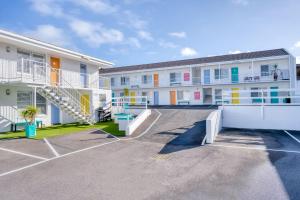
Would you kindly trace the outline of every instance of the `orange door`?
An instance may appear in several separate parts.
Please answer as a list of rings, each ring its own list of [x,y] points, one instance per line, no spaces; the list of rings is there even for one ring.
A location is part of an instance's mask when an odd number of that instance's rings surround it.
[[[57,85],[59,82],[59,75],[60,63],[60,59],[58,58],[52,57],[50,58],[51,70],[51,85]]]
[[[176,105],[176,91],[170,91],[170,104],[172,105]]]
[[[159,85],[159,75],[158,74],[154,74],[153,76],[154,82],[154,87],[158,87]]]

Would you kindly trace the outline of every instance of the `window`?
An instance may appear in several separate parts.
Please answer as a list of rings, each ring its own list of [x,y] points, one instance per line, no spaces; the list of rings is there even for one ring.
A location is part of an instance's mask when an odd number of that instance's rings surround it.
[[[142,78],[142,83],[145,84],[150,84],[152,81],[152,75],[143,75]]]
[[[47,106],[46,99],[44,97],[37,93],[36,96],[36,106],[41,114],[47,114]]]
[[[119,96],[122,97],[124,97],[124,92],[120,92]]]
[[[261,65],[261,76],[269,76],[270,75],[269,70],[269,65]]]
[[[297,80],[300,80],[300,65],[297,65],[297,70],[296,68],[297,72]]]
[[[115,86],[115,78],[113,77],[111,77],[111,85],[112,87]]]
[[[121,85],[129,85],[129,81],[130,81],[129,77],[121,77]]]
[[[33,101],[32,100],[32,92],[30,91],[18,91],[17,94],[17,108],[19,109],[23,109],[30,105],[32,105]]]
[[[184,95],[183,91],[177,91],[177,100],[184,100]]]
[[[228,69],[216,69],[214,70],[215,74],[215,78],[216,80],[219,79],[226,79],[230,76],[229,75]]]
[[[170,73],[170,81],[171,85],[173,83],[177,84],[175,83],[181,83],[181,73],[179,72],[173,72],[175,73]]]
[[[142,92],[142,96],[145,97],[147,97],[147,98],[142,98],[142,102],[146,102],[146,99],[148,99],[148,93],[149,92]]]
[[[222,99],[222,89],[215,89],[215,97],[216,103],[220,102]]]

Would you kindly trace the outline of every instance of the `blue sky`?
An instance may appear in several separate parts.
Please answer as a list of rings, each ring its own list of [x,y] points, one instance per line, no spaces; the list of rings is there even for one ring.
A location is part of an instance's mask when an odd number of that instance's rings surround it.
[[[0,9],[0,28],[22,34],[106,60],[113,62],[119,66],[198,57],[276,48],[284,47],[300,59],[300,0],[294,0],[22,0],[3,0]]]

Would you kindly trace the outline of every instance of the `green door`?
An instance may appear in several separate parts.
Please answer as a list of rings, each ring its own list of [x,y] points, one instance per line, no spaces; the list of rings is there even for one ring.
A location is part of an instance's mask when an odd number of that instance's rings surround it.
[[[235,67],[231,68],[231,79],[232,83],[238,83],[239,81],[239,72],[238,67]]]
[[[273,104],[278,103],[279,103],[278,92],[278,87],[272,87],[270,88],[271,90],[270,94],[271,98],[271,103],[275,103]]]

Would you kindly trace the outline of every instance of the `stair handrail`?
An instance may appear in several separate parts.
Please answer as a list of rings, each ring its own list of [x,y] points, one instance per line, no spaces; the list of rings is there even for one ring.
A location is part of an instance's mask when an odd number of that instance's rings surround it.
[[[13,123],[16,123],[18,120],[18,111],[15,107],[11,106],[6,106],[0,105],[0,116],[1,116],[7,120]]]
[[[50,68],[50,72],[54,72],[57,73],[59,78],[58,83],[52,85],[53,86],[62,93],[69,98],[70,98],[73,103],[80,108],[80,110],[85,116],[89,116],[91,115],[86,112],[85,113],[85,108],[84,106],[89,104],[89,101],[83,96],[82,96],[83,94],[81,93],[70,84],[61,74],[62,73],[61,69],[58,69],[52,68],[48,66]],[[69,89],[71,90],[67,90],[67,88]],[[81,107],[82,105],[83,107],[83,108]],[[49,84],[51,85],[51,83]]]

